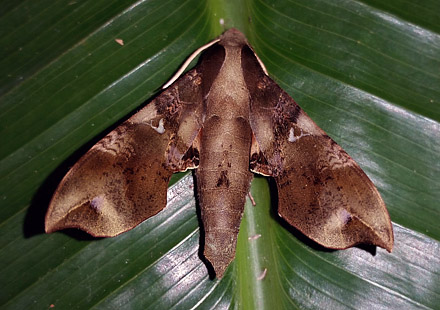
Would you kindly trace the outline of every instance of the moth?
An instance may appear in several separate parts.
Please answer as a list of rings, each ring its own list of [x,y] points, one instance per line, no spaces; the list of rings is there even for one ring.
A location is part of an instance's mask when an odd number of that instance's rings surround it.
[[[377,245],[391,252],[393,245],[393,230],[385,204],[373,183],[349,155],[321,129],[312,120],[268,75],[263,65],[242,33],[231,28],[217,39],[196,51],[206,49],[196,67],[177,79],[150,103],[94,145],[72,168],[63,179],[54,194],[45,218],[45,228],[47,233],[67,228],[77,228],[97,237],[112,237],[127,231],[161,211],[166,205],[167,186],[173,173],[196,168],[197,191],[205,238],[204,256],[211,263],[219,279],[235,256],[236,244],[246,196],[254,173],[274,178],[277,187],[279,216],[318,244],[331,249],[343,249],[362,243]]]

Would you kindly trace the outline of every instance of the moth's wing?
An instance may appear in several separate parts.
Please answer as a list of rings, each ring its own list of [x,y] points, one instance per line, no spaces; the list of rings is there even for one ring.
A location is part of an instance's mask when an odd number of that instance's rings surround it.
[[[343,249],[359,243],[373,244],[391,251],[393,244],[393,232],[389,216],[382,198],[369,178],[346,152],[319,128],[294,101],[291,97],[279,87],[276,83],[263,73],[251,50],[243,50],[242,64],[245,80],[250,93],[251,105],[251,127],[255,137],[251,153],[251,171],[274,177],[278,191],[278,214],[290,224],[318,243],[328,248]]]
[[[64,178],[54,194],[46,215],[45,225],[47,233],[66,228],[79,228],[94,236],[105,237],[114,236],[131,229],[143,221],[159,212],[166,204],[167,187],[172,173],[198,166],[198,150],[191,146],[202,125],[202,103],[201,76],[193,69],[182,77],[145,107],[110,133],[90,149],[73,167]]]

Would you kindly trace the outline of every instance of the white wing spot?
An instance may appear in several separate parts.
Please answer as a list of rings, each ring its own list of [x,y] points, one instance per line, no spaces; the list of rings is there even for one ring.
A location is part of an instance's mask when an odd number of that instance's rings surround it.
[[[150,126],[156,131],[160,134],[163,134],[165,131],[164,124],[164,120],[162,119],[161,118],[157,127],[156,127],[150,123]]]
[[[345,209],[341,209],[340,213],[340,217],[343,223],[346,224],[352,219],[352,215]]]
[[[295,142],[301,138],[306,136],[310,136],[312,134],[307,133],[303,133],[303,131],[301,128],[300,131],[301,132],[299,136],[295,136],[294,132],[294,128],[292,126],[289,133],[288,141],[293,143],[294,142]]]
[[[104,202],[104,197],[102,196],[95,196],[97,197],[93,198],[90,204],[92,208],[98,212],[100,212],[102,206]]]
[[[294,142],[295,140],[294,131],[293,126],[290,130],[288,140],[290,142]]]

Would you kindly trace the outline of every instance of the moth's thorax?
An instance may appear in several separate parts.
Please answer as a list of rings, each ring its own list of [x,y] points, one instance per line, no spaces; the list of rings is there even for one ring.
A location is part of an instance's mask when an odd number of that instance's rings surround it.
[[[201,158],[200,171],[205,168],[212,169],[219,167],[218,172],[225,169],[232,171],[231,166],[236,165],[235,169],[241,173],[248,171],[249,152],[251,140],[251,130],[249,122],[249,92],[245,84],[244,78],[241,65],[241,47],[229,47],[225,49],[225,58],[216,78],[212,84],[206,99],[206,117],[202,132],[201,147],[208,156]],[[214,154],[223,154],[220,156],[214,156]]]
[[[230,47],[225,48],[225,58],[218,75],[214,81],[210,90],[207,105],[207,117],[210,114],[220,115],[225,118],[228,119],[236,117],[243,117],[248,121],[249,109],[249,93],[245,83],[241,65],[241,47]]]
[[[241,32],[234,28],[231,28],[223,34],[220,38],[220,44],[226,47],[241,47],[248,44],[246,39],[244,35]]]

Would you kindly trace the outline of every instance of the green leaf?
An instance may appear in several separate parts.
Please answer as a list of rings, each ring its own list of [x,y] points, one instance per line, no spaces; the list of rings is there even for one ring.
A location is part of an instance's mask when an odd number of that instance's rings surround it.
[[[121,309],[224,309],[228,308],[251,309],[440,309],[440,74],[440,1],[409,2],[401,0],[327,1],[249,0],[245,1],[153,0],[145,1],[71,0],[3,1],[0,16],[0,288],[0,308],[5,309]],[[395,248],[391,254],[379,248],[374,255],[362,247],[332,252],[318,247],[276,217],[275,193],[263,177],[255,178],[251,187],[257,206],[247,203],[239,237],[236,258],[222,280],[210,279],[200,255],[199,227],[191,175],[183,177],[170,187],[168,205],[162,212],[130,231],[115,238],[94,239],[74,231],[44,235],[44,215],[55,188],[68,169],[96,142],[151,99],[192,52],[230,27],[236,27],[245,33],[271,75],[301,106],[309,115],[357,161],[377,186],[387,205],[395,230]]]

